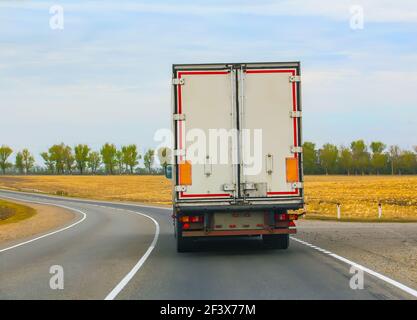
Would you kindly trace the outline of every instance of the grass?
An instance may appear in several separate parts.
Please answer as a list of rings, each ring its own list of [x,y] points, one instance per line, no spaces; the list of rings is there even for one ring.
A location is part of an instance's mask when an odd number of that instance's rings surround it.
[[[23,205],[7,201],[0,199],[0,226],[5,224],[14,223],[27,219],[31,217],[36,214],[36,210],[30,207]]]
[[[341,216],[343,221],[417,221],[417,176],[305,176],[306,219],[336,219],[336,204],[341,203]],[[162,205],[169,205],[171,201],[171,183],[162,176],[0,176],[0,188],[33,192],[40,192],[57,195],[113,201],[129,201]],[[382,219],[378,219],[378,203],[382,204]]]

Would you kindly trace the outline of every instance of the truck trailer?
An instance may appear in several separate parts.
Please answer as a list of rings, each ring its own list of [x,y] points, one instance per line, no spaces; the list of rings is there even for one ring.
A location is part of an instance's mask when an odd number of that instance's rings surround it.
[[[167,177],[172,179],[173,219],[178,252],[192,251],[200,238],[255,236],[261,237],[266,247],[286,250],[289,245],[289,235],[297,233],[294,221],[299,217],[298,213],[304,206],[303,177],[302,160],[300,62],[269,62],[262,63],[174,64],[172,70],[172,124],[174,140],[172,154],[172,164],[167,167]]]

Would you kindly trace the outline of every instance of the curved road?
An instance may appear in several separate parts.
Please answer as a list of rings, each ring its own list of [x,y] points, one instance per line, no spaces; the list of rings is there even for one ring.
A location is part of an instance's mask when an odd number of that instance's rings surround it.
[[[0,197],[64,206],[77,212],[77,223],[65,229],[40,238],[24,239],[6,246],[0,246],[0,299],[200,299],[409,299],[416,298],[403,290],[367,273],[365,275],[364,290],[352,290],[348,284],[352,276],[349,272],[351,266],[303,243],[293,240],[287,251],[265,250],[258,239],[218,240],[201,243],[198,252],[180,254],[176,252],[172,225],[171,210],[160,208],[128,204],[83,200],[0,191]],[[49,285],[52,276],[49,272],[52,265],[62,266],[64,271],[64,290],[52,290]]]

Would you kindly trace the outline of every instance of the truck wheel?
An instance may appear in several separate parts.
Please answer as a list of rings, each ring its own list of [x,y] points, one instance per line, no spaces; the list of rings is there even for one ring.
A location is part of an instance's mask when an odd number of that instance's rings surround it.
[[[181,237],[177,237],[177,252],[181,253],[193,251],[194,247],[193,241],[189,239],[185,239]]]
[[[279,234],[275,235],[263,235],[263,241],[265,245],[269,248],[276,249],[288,249],[289,245],[289,235],[287,234]]]
[[[194,247],[194,243],[193,239],[186,238],[182,237],[182,232],[181,228],[180,223],[176,222],[177,226],[176,231],[177,249],[178,250],[176,251],[180,253],[193,251]]]

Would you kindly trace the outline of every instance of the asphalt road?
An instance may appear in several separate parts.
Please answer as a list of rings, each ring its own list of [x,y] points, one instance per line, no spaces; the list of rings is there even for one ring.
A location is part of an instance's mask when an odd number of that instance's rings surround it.
[[[251,238],[206,241],[200,244],[198,252],[180,254],[176,252],[172,226],[171,211],[166,209],[128,204],[80,200],[39,195],[32,195],[0,191],[0,197],[11,197],[16,199],[64,206],[77,210],[77,220],[70,223],[69,228],[34,240],[26,239],[0,246],[0,299],[200,299],[411,299],[415,297],[377,277],[364,273],[364,289],[354,290],[350,288],[350,265],[300,242],[291,239],[290,249],[284,251],[264,249],[260,240]],[[50,268],[55,265],[63,266],[64,274],[64,289],[51,290],[50,285]]]

